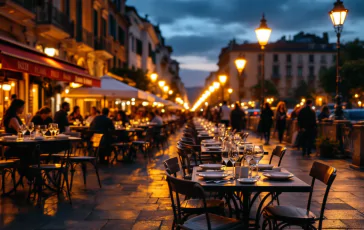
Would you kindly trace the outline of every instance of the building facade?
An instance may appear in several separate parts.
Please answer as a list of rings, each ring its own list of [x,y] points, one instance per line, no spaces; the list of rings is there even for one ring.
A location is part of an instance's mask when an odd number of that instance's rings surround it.
[[[279,97],[283,99],[292,97],[295,89],[299,86],[300,81],[304,81],[319,94],[323,94],[323,90],[319,86],[319,73],[321,69],[328,68],[335,64],[336,58],[335,45],[328,43],[327,33],[321,39],[313,35],[308,36],[302,33],[300,33],[290,40],[286,40],[284,37],[280,40],[276,42],[268,44],[265,48],[265,80],[270,80],[276,87],[279,93]],[[245,100],[249,100],[253,97],[252,88],[260,82],[262,67],[262,54],[259,44],[254,43],[237,44],[233,39],[229,45],[221,50],[218,63],[219,70],[213,80],[211,75],[207,78],[209,83],[214,80],[218,82],[218,75],[222,73],[227,74],[228,79],[224,89],[233,88],[233,94],[224,93],[226,101],[230,95],[232,101]],[[242,74],[239,75],[234,62],[238,57],[244,57],[247,62]]]

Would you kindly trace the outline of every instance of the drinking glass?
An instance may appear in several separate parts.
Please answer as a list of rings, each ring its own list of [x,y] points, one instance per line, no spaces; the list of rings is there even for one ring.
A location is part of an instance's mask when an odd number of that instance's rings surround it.
[[[230,149],[229,153],[230,152],[229,156],[233,166],[233,176],[234,174],[233,178],[236,179],[236,175],[235,164],[238,159],[239,159],[239,155],[237,151],[235,151],[235,149],[232,145]]]
[[[250,161],[253,159],[254,147],[253,145],[246,145],[245,148],[245,159],[249,168],[250,168]]]
[[[51,135],[51,138],[53,136],[54,132],[53,122],[52,124],[51,122],[48,126],[48,129]]]
[[[263,158],[264,154],[263,146],[259,145],[255,145],[257,146],[254,146],[254,153],[253,158],[255,162],[256,170],[256,178],[260,179],[259,178],[259,169],[258,165],[261,159]]]
[[[225,164],[226,167],[229,160],[229,152],[228,152],[226,147],[222,149],[222,155],[221,153],[222,160]]]
[[[44,134],[48,131],[47,126],[48,125],[40,125],[40,130],[43,135],[44,136],[46,135]]]

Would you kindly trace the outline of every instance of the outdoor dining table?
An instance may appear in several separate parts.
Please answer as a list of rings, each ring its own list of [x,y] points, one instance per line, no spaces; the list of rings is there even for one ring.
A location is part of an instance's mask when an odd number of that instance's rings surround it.
[[[197,175],[201,172],[201,167],[193,167],[192,181],[198,182],[207,192],[217,192],[221,194],[224,194],[227,199],[227,202],[233,201],[235,208],[236,217],[240,219],[240,212],[242,215],[242,219],[245,226],[249,226],[249,216],[252,205],[257,198],[260,193],[265,192],[269,193],[262,199],[257,211],[257,215],[256,224],[259,224],[260,211],[262,210],[262,206],[264,202],[267,198],[272,196],[277,197],[280,193],[295,192],[307,192],[307,193],[311,191],[311,186],[300,179],[296,177],[283,181],[278,181],[270,180],[261,175],[263,173],[259,173],[261,177],[257,183],[253,184],[243,184],[235,180],[227,180],[222,183],[207,183],[203,178]],[[226,171],[230,171],[234,170],[230,167],[226,167]],[[255,192],[255,196],[251,200],[251,195]],[[283,169],[281,170],[285,172],[289,172],[287,170]],[[232,216],[232,212],[230,208],[230,216]],[[243,195],[241,196],[237,196],[238,193]],[[238,205],[237,200],[239,203]]]
[[[38,145],[42,148],[42,145],[51,145],[52,143],[59,142],[76,142],[82,140],[82,139],[78,137],[58,138],[53,138],[47,137],[43,139],[31,139],[27,137],[22,140],[16,140],[18,139],[10,140],[5,140],[4,138],[0,138],[0,145],[3,148],[2,155],[4,155],[4,147],[11,147],[24,149],[30,151],[21,151],[19,155],[18,154],[19,158],[20,165],[26,166],[27,165],[31,164],[31,162],[25,162],[30,159],[29,158],[26,154],[31,154],[31,152],[34,148],[34,147]],[[16,191],[16,189],[22,182],[22,180],[25,175],[20,175],[19,179],[12,190],[6,193],[7,194],[11,194],[11,193]]]

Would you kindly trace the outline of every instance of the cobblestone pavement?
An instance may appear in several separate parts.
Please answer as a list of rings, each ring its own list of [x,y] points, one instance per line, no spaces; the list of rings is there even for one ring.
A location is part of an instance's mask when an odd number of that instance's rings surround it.
[[[72,196],[73,203],[72,207],[67,201],[58,202],[57,197],[49,197],[41,208],[26,203],[26,193],[20,190],[15,196],[0,198],[0,229],[93,229],[97,230],[126,229],[170,229],[172,222],[172,213],[167,185],[164,179],[163,160],[176,155],[175,146],[179,135],[170,137],[170,147],[164,151],[156,152],[153,159],[146,159],[140,156],[134,164],[118,164],[100,169],[103,188],[99,189],[94,172],[90,169],[90,173],[87,179],[87,189],[83,185],[81,173],[76,174]],[[324,228],[339,229],[364,229],[364,172],[355,171],[349,168],[349,162],[342,160],[324,160],[338,169],[338,175],[333,185],[329,198],[325,214]],[[289,149],[282,163],[283,166],[300,178],[309,183],[311,179],[308,174],[313,161],[316,160],[316,156],[302,157],[300,152]],[[296,194],[282,194],[280,198],[281,204],[293,204],[304,208],[307,203],[307,194],[294,193]],[[324,186],[317,183],[313,199],[312,209],[317,215],[323,198]],[[265,148],[270,151],[275,143],[273,139],[272,145]],[[251,141],[260,141],[253,137],[249,137]],[[265,156],[262,163],[270,158]]]

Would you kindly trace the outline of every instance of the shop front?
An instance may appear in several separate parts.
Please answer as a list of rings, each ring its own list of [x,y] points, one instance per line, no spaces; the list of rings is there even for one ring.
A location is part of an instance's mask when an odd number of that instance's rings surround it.
[[[57,111],[62,101],[61,96],[61,92],[70,85],[80,85],[90,87],[100,87],[100,80],[89,75],[85,69],[56,58],[49,57],[45,54],[16,42],[10,41],[0,37],[0,82],[1,86],[0,95],[0,111],[1,117],[6,109],[11,103],[12,96],[25,100],[26,104],[25,113],[29,113],[34,114],[40,107],[45,105],[51,108],[53,113]]]

